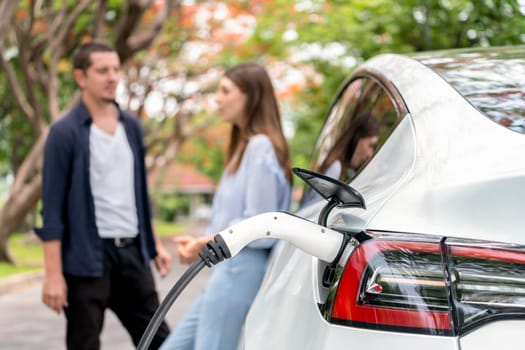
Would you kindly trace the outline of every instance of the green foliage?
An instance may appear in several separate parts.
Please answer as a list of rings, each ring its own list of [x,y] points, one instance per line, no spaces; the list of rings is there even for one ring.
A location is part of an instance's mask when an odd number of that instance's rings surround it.
[[[15,233],[9,238],[8,245],[11,252],[17,264],[13,265],[6,263],[0,263],[0,278],[19,273],[37,270],[43,268],[43,251],[41,243],[31,234],[23,233]]]
[[[10,276],[28,272],[39,270],[42,266],[24,265],[14,265],[2,262],[0,262],[0,278],[8,277]]]
[[[315,69],[322,74],[325,78],[319,87],[311,86],[302,91],[296,98],[293,115],[292,117],[295,125],[295,134],[289,141],[290,146],[293,157],[293,166],[310,168],[310,160],[315,144],[315,138],[319,133],[321,129],[326,115],[332,103],[338,87],[349,73],[349,70],[336,66],[332,66],[321,61],[314,61]],[[303,103],[299,101],[308,101],[308,103]]]
[[[411,39],[416,51],[479,46],[515,45],[523,43],[522,36],[525,30],[523,7],[518,0],[471,1],[467,0],[451,0],[447,1],[437,0],[410,0],[407,4],[412,10],[412,18],[411,23],[415,29],[411,35],[407,35],[406,39]]]
[[[189,196],[182,194],[157,194],[153,196],[155,218],[162,221],[167,222],[174,222],[177,218],[180,214],[185,216],[189,214],[190,204]]]
[[[207,176],[217,183],[220,179],[224,168],[225,144],[229,137],[229,126],[227,126],[218,118],[213,117],[204,129],[197,132],[187,139],[183,148],[176,156],[177,161],[182,164],[190,164],[201,173]]]
[[[155,229],[155,231],[158,237],[167,237],[184,232],[186,228],[186,225],[180,224],[180,223],[168,222],[156,219],[154,223]]]
[[[216,182],[219,181],[223,171],[224,165],[224,155],[220,145],[211,142],[202,136],[198,136],[191,140],[192,148],[192,152],[182,153],[182,152],[176,157],[184,163],[192,164],[198,171],[206,175]]]
[[[211,142],[202,136],[197,136],[190,141],[192,150],[191,152],[181,152],[177,155],[177,159],[184,164],[192,164],[198,171],[207,176],[216,182],[220,180],[224,167],[224,155],[223,151],[219,145]]]
[[[32,144],[32,131],[28,123],[27,124],[21,116],[21,112],[14,103],[14,98],[10,92],[6,81],[0,81],[0,100],[3,101],[0,105],[0,177],[4,177],[11,172],[15,172],[21,164],[27,155]]]

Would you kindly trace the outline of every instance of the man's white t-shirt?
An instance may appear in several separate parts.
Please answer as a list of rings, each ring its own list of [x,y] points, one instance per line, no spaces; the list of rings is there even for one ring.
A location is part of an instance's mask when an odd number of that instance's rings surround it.
[[[138,219],[135,200],[134,186],[133,155],[123,125],[119,122],[114,134],[109,134],[92,123],[90,133],[89,147],[90,153],[90,181],[94,202],[96,223],[101,238],[134,237],[138,234]]]

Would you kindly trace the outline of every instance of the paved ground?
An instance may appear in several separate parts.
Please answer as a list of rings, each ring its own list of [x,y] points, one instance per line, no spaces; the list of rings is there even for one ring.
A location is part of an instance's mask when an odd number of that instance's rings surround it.
[[[34,278],[28,284],[0,297],[0,349],[30,350],[41,348],[59,350],[64,348],[65,321],[63,315],[58,316],[45,307],[41,302],[41,284],[38,278]],[[118,320],[112,313],[108,310],[101,339],[102,343],[102,349],[121,350],[130,350],[134,348],[127,334],[123,329]],[[189,306],[204,285],[209,274],[209,269],[205,268],[184,291],[175,302],[166,317],[170,327],[173,327]],[[188,265],[180,265],[175,258],[170,274],[162,280],[157,276],[157,287],[162,299],[186,269]],[[173,250],[174,245],[167,243],[168,249]]]

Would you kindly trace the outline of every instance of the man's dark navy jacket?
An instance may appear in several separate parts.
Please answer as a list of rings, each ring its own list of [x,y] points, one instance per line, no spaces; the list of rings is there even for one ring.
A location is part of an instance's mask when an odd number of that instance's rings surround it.
[[[94,203],[90,185],[89,164],[90,160],[89,145],[89,136],[92,119],[85,105],[81,102],[51,126],[45,147],[44,155],[42,200],[43,204],[43,227],[34,230],[43,241],[58,240],[62,241],[62,261],[64,273],[80,276],[103,276],[103,243],[98,234],[96,225]],[[141,251],[145,264],[157,255],[151,224],[151,211],[147,189],[144,159],[145,151],[140,121],[132,115],[119,109],[119,118],[124,127],[133,154],[134,166],[134,184]]]

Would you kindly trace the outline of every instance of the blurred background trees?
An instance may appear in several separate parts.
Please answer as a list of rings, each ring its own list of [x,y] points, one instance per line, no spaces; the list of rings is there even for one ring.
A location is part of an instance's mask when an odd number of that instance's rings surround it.
[[[162,28],[166,18],[171,17],[176,1],[164,1],[162,7],[156,9],[154,1],[93,1],[89,0],[73,1],[4,1],[1,6],[9,11],[2,11],[0,42],[2,77],[0,86],[2,132],[1,168],[5,174],[13,177],[8,196],[0,209],[0,261],[12,261],[5,243],[9,234],[20,227],[28,213],[34,208],[40,197],[42,155],[49,124],[58,119],[63,110],[75,102],[77,96],[71,73],[69,57],[80,42],[94,38],[102,38],[115,44],[122,62],[126,62],[136,53],[149,46]],[[12,3],[17,3],[14,9]]]
[[[525,39],[525,2],[520,0],[407,0],[402,2],[385,0],[233,0],[227,1],[139,0],[23,0],[0,2],[0,171],[0,228],[0,261],[10,260],[6,242],[11,232],[34,224],[35,211],[40,197],[42,150],[49,125],[74,103],[78,95],[71,73],[70,56],[77,45],[85,40],[102,39],[115,45],[123,62],[123,83],[119,90],[119,104],[143,118],[148,149],[148,169],[162,172],[174,159],[190,165],[217,181],[222,169],[222,150],[227,129],[213,112],[213,93],[217,82],[225,68],[243,61],[254,60],[268,67],[274,81],[281,104],[287,136],[292,148],[294,166],[308,167],[311,149],[338,85],[364,60],[381,52],[406,53],[416,51],[466,47],[522,44]],[[211,135],[210,130],[222,130]]]

